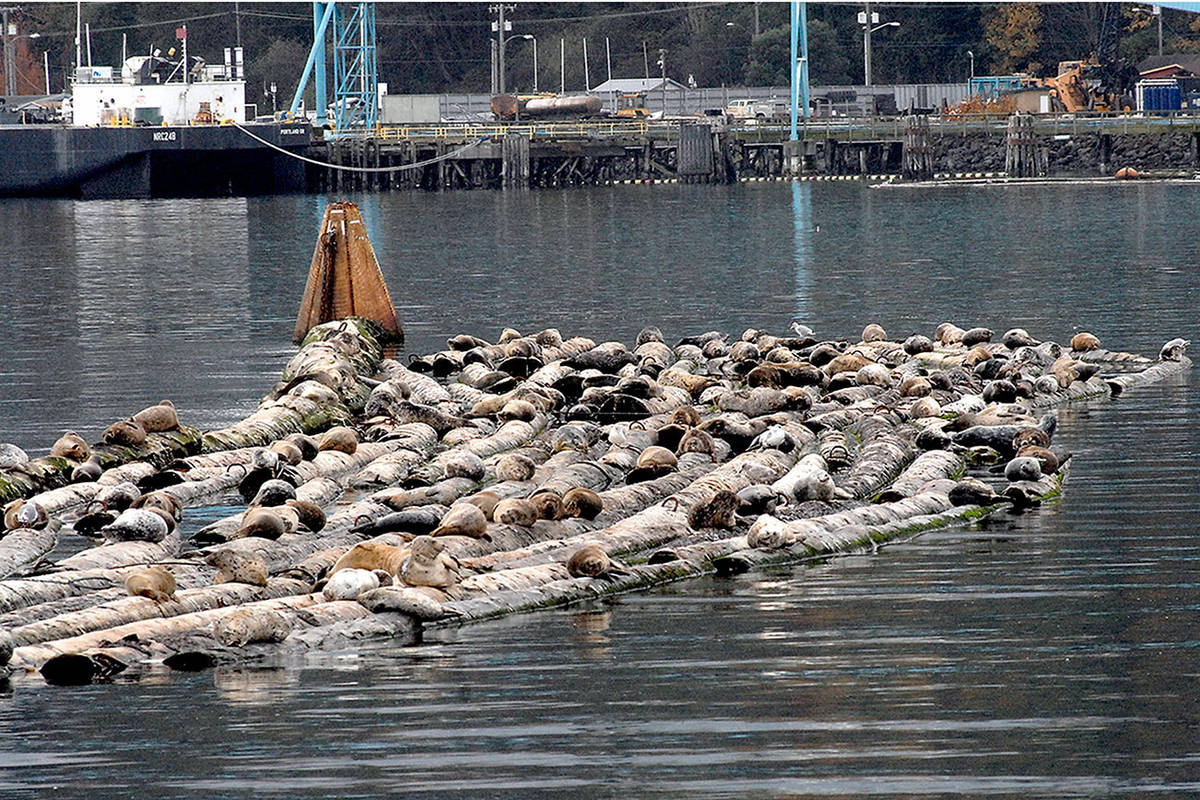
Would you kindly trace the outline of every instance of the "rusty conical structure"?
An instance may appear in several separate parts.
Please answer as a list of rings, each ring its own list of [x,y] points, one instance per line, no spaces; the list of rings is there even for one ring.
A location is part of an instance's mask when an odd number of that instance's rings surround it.
[[[357,205],[350,202],[334,202],[327,207],[321,225],[294,332],[294,340],[299,343],[312,327],[332,320],[355,316],[371,320],[381,325],[386,333],[402,341],[403,333]]]

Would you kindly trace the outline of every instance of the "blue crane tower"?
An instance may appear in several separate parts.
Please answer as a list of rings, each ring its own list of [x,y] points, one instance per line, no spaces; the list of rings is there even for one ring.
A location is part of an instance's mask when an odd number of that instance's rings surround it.
[[[320,126],[328,125],[326,87],[326,40],[328,31],[332,28],[333,59],[334,110],[333,129],[335,135],[374,130],[379,117],[378,78],[378,63],[376,41],[375,2],[318,2],[313,3],[313,43],[300,81],[290,107],[292,115],[299,111],[303,94],[311,77],[314,83],[316,124]]]

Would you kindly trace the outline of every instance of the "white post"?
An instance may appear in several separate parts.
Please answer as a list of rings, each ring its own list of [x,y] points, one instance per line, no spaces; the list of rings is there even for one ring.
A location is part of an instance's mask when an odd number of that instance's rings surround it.
[[[43,52],[45,82],[45,90],[47,95],[50,95],[50,80],[48,60],[48,50]]]
[[[81,47],[81,0],[77,0],[77,23],[75,39],[76,55],[76,68],[82,64]]]
[[[86,45],[87,55],[87,64],[90,70],[92,66],[92,59],[90,35],[90,23],[86,24],[85,25]]]
[[[533,43],[533,66],[534,70],[533,81],[533,92],[537,94],[538,88],[538,61],[537,40],[535,36],[532,41]]]
[[[560,94],[565,94],[565,39],[560,37]]]
[[[607,77],[608,81],[612,79],[611,66],[611,61],[610,42],[609,37],[605,36],[606,50],[606,55]]]
[[[585,76],[585,91],[590,91],[590,79],[588,63],[588,56],[586,38],[583,38],[583,56]]]

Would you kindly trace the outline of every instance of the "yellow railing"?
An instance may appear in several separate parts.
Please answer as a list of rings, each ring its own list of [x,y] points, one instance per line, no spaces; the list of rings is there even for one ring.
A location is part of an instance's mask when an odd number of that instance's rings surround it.
[[[646,121],[580,121],[575,122],[562,122],[494,124],[451,123],[412,125],[379,125],[375,133],[375,137],[387,140],[427,139],[476,139],[490,137],[501,137],[512,132],[533,138],[556,138],[570,136],[589,136],[644,135],[650,129]]]

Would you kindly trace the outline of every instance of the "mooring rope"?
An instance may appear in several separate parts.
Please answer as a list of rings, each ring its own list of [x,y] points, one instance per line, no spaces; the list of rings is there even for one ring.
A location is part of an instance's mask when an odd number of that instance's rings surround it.
[[[487,141],[489,137],[483,137],[458,149],[430,159],[403,165],[384,167],[357,167],[324,162],[294,153],[263,138],[237,123],[230,123],[231,125],[257,141],[277,151],[295,159],[321,167],[344,171],[371,173],[397,172],[419,168],[455,157]]]

